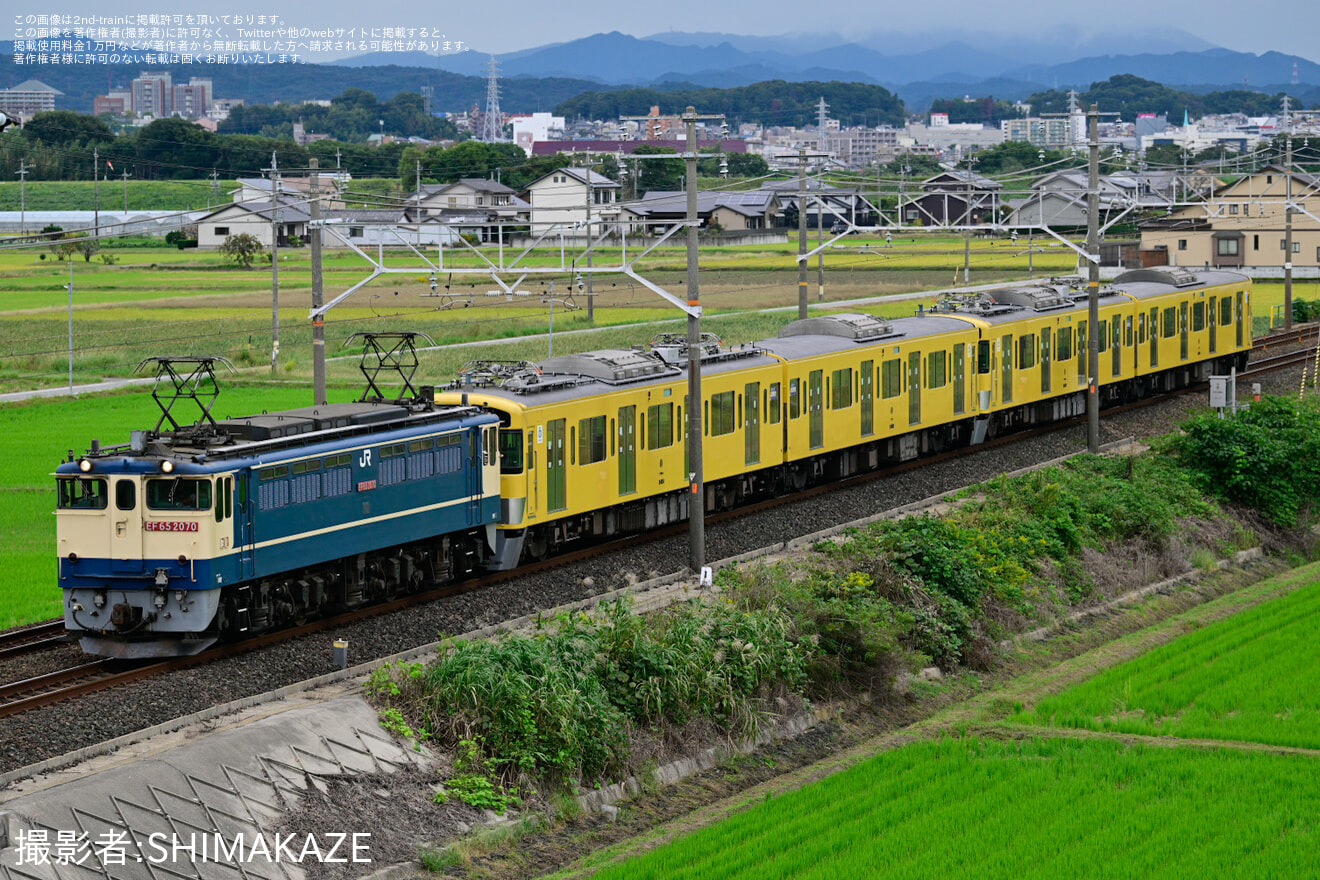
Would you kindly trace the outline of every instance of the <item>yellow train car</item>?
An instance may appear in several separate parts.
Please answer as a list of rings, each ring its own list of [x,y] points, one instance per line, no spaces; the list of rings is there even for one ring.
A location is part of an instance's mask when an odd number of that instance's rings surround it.
[[[967,432],[977,408],[972,357],[978,338],[977,324],[962,317],[932,316],[891,321],[870,315],[849,313],[810,317],[784,326],[778,338],[757,344],[784,359],[788,417],[785,434],[785,459],[789,464],[789,481],[798,487],[818,478],[835,478],[969,440]]]
[[[1087,291],[1081,279],[1056,279],[946,297],[933,309],[893,320],[852,313],[813,316],[784,326],[778,338],[731,350],[710,338],[703,342],[701,412],[705,510],[723,509],[752,498],[983,440],[1001,432],[1085,413],[1089,383]],[[685,341],[670,338],[646,350],[597,351],[523,364],[479,363],[435,399],[440,404],[475,404],[498,414],[502,505],[495,568],[511,568],[524,558],[539,558],[576,539],[629,533],[687,518],[691,472],[687,459],[688,408]],[[1145,269],[1126,273],[1100,289],[1098,393],[1105,404],[1182,386],[1245,364],[1250,342],[1250,281],[1235,273]]]
[[[1251,285],[1248,276],[1221,270],[1190,270],[1172,267],[1159,267],[1129,271],[1115,279],[1113,286],[1134,301],[1135,347],[1131,352],[1133,383],[1122,391],[1125,396],[1142,396],[1206,380],[1210,375],[1244,367],[1251,347]]]
[[[494,568],[511,569],[521,558],[539,558],[576,539],[624,534],[685,519],[690,495],[686,435],[688,416],[686,344],[671,341],[650,351],[605,350],[552,358],[537,364],[474,363],[449,390],[436,394],[436,402],[467,401],[499,414],[502,515]],[[755,347],[729,348],[707,338],[702,351],[702,427],[706,508],[720,509],[773,489],[767,482],[782,462],[782,366],[780,360]]]

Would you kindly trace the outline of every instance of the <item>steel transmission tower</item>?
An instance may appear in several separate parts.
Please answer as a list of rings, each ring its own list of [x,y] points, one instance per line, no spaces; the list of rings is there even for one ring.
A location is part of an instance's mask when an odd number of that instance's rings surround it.
[[[488,72],[488,79],[485,110],[483,118],[483,125],[480,139],[484,142],[491,143],[503,142],[503,119],[499,104],[498,65],[493,54],[487,64]]]

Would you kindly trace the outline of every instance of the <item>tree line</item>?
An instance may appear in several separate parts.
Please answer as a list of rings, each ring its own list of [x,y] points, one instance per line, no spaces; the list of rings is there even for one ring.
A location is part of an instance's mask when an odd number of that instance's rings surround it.
[[[754,123],[766,126],[803,126],[816,123],[818,102],[823,97],[829,106],[829,116],[843,120],[862,120],[868,125],[888,124],[901,127],[905,119],[904,104],[898,97],[881,86],[839,82],[792,82],[772,80],[732,89],[688,87],[666,90],[643,88],[585,92],[558,104],[553,112],[566,118],[617,119],[622,116],[645,115],[656,105],[664,115],[678,115],[688,106],[696,107],[703,114],[724,114],[731,125]]]

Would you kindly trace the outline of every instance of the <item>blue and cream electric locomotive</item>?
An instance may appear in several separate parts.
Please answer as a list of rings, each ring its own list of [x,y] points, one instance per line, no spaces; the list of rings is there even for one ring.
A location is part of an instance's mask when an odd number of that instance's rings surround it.
[[[495,454],[498,418],[474,407],[437,405],[422,398],[333,404],[217,421],[205,414],[196,426],[134,432],[128,445],[92,448],[58,467],[57,541],[65,625],[88,653],[124,657],[153,657],[197,653],[219,640],[292,625],[325,613],[360,606],[476,571],[493,548],[499,511],[499,469]],[[189,360],[209,374],[212,359],[201,358]]]

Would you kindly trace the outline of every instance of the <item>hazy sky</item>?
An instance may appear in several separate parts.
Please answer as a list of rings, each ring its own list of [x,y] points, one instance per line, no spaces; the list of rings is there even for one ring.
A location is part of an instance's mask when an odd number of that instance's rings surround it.
[[[998,48],[1011,48],[1011,33],[1036,34],[1056,27],[1083,33],[1153,33],[1178,29],[1229,49],[1259,53],[1274,50],[1320,61],[1320,4],[1312,0],[1194,0],[1107,0],[1103,3],[1033,2],[1026,0],[887,0],[832,0],[826,3],[804,3],[799,0],[672,0],[644,3],[621,0],[571,0],[567,3],[515,0],[494,3],[457,0],[446,3],[418,3],[413,0],[324,0],[314,3],[279,0],[218,0],[210,4],[163,4],[137,0],[73,0],[52,4],[10,0],[6,4],[18,18],[44,13],[109,16],[159,13],[280,15],[288,25],[311,29],[362,27],[428,28],[480,51],[498,54],[615,30],[641,37],[666,30],[721,32],[755,35],[833,32],[850,39],[887,31],[937,33],[950,26],[995,38]]]

